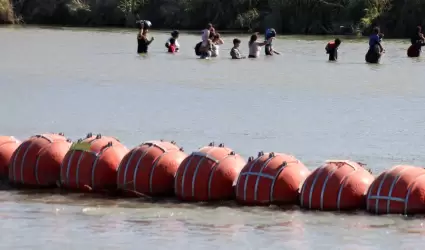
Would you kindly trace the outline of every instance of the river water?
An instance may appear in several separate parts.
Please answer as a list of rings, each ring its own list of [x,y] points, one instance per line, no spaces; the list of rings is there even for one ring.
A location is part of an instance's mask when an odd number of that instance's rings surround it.
[[[147,56],[137,56],[136,51],[136,31],[27,28],[0,28],[0,35],[0,116],[0,134],[13,135],[20,139],[42,132],[63,132],[74,140],[90,132],[116,136],[130,148],[146,140],[159,139],[176,140],[188,153],[212,141],[225,143],[246,158],[262,150],[294,154],[312,170],[328,159],[350,159],[366,163],[376,174],[398,163],[423,165],[425,161],[425,104],[425,60],[406,58],[407,41],[385,40],[386,53],[380,65],[369,65],[363,62],[367,45],[365,40],[343,38],[338,63],[328,63],[323,47],[330,38],[280,37],[275,43],[275,49],[282,52],[281,56],[251,60],[229,60],[229,52],[234,35],[224,37],[225,44],[221,46],[220,57],[212,60],[195,59],[193,48],[199,37],[183,33],[180,38],[181,52],[175,55],[165,54],[166,33],[151,33],[155,38]],[[422,218],[405,218],[401,216],[372,216],[361,213],[345,214],[300,211],[295,209],[272,208],[241,208],[227,205],[205,206],[193,204],[153,203],[136,200],[119,200],[83,197],[79,195],[37,194],[19,191],[0,191],[1,249],[131,249],[135,247],[147,249],[388,249],[422,249],[425,232]],[[247,54],[247,35],[237,35],[242,41],[241,50]]]

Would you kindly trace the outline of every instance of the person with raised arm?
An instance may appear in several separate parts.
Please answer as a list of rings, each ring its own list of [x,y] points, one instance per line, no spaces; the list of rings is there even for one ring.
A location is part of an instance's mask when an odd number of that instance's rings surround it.
[[[151,26],[152,25],[150,21],[146,20],[142,20],[137,22],[140,26],[140,28],[137,36],[138,46],[137,53],[139,54],[148,52],[148,47],[152,42],[155,39],[152,36],[150,40],[148,40],[147,35],[148,35],[148,31]]]

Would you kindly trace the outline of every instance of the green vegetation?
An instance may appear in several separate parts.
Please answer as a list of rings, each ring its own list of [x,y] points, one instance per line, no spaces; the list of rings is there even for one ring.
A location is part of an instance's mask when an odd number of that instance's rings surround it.
[[[369,31],[372,26],[379,25],[386,36],[400,37],[409,35],[417,25],[424,22],[425,0],[408,1],[404,0],[9,0],[0,0],[0,23],[12,23],[17,20],[30,24],[40,24],[74,26],[109,26],[128,27],[135,26],[135,21],[139,19],[151,20],[155,28],[178,29],[203,29],[206,23],[211,22],[220,30],[243,30],[247,31],[262,30],[267,27],[275,27],[280,34],[358,34]]]
[[[10,24],[14,23],[15,18],[13,15],[13,9],[11,4],[9,0],[0,0],[0,24]]]

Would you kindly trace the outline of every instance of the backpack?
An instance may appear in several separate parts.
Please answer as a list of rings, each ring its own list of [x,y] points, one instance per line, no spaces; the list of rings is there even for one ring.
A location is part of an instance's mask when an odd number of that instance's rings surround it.
[[[200,48],[202,44],[202,42],[198,42],[200,43],[197,43],[194,49],[195,49],[195,53],[198,57],[199,56],[201,55]]]

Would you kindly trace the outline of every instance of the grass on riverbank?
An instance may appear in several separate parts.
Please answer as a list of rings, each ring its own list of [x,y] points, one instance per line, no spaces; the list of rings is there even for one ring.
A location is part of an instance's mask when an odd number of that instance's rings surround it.
[[[12,5],[9,0],[0,0],[0,24],[13,24],[14,22],[14,18],[13,9]]]

